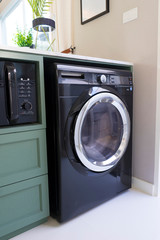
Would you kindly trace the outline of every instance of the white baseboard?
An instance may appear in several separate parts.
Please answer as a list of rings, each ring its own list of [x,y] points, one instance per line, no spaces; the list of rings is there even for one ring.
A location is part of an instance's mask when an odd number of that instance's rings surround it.
[[[148,182],[142,180],[134,177],[132,177],[132,188],[133,188],[148,194],[154,196],[154,184],[152,184]]]

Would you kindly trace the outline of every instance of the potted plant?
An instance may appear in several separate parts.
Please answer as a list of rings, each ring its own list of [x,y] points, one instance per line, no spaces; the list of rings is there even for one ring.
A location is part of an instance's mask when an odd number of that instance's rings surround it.
[[[53,50],[52,45],[54,43],[55,39],[52,39],[52,41],[50,44],[49,34],[47,34],[55,29],[55,23],[53,19],[47,18],[43,16],[49,11],[49,10],[54,0],[27,0],[30,5],[32,9],[33,15],[33,22],[32,22],[34,30],[36,30],[37,31],[35,43],[35,48],[37,48],[38,34],[38,32],[40,36],[43,33],[48,43],[48,46],[47,51],[50,47],[52,51]]]
[[[16,43],[18,46],[23,47],[31,47],[33,43],[33,38],[31,30],[28,31],[24,30],[23,31],[17,28],[17,34],[16,32],[15,36],[13,40],[15,44]]]

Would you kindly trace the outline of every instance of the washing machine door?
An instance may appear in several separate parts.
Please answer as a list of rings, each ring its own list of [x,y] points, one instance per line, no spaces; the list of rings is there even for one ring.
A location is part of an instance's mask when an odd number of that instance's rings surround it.
[[[84,104],[79,113],[76,120],[74,132],[74,140],[75,150],[82,164],[92,171],[99,172],[107,171],[116,165],[123,155],[127,147],[130,135],[130,119],[129,114],[125,105],[120,98],[113,94],[109,92],[102,92],[97,94],[92,97]]]

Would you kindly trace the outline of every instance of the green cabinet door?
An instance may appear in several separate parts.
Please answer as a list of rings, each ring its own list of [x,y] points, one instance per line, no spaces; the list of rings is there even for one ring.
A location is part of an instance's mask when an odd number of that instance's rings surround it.
[[[20,233],[24,227],[29,226],[28,228],[32,228],[32,224],[34,224],[40,220],[45,219],[49,216],[48,199],[48,179],[47,174],[39,177],[31,179],[14,184],[3,187],[0,188],[0,239],[9,239],[4,236],[10,234],[13,236],[15,231],[19,230]]]
[[[45,174],[47,173],[47,165],[46,142],[46,137],[45,130],[38,130],[36,131],[31,131],[15,133],[0,135],[0,187],[3,186],[20,181]]]

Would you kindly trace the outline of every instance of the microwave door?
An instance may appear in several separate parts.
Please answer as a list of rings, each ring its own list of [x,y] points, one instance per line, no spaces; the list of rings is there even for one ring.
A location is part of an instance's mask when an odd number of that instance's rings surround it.
[[[6,106],[7,116],[10,123],[10,124],[14,123],[18,120],[19,116],[18,111],[18,105],[17,88],[17,82],[16,73],[16,69],[12,63],[6,63],[5,66],[5,76],[6,94]]]

